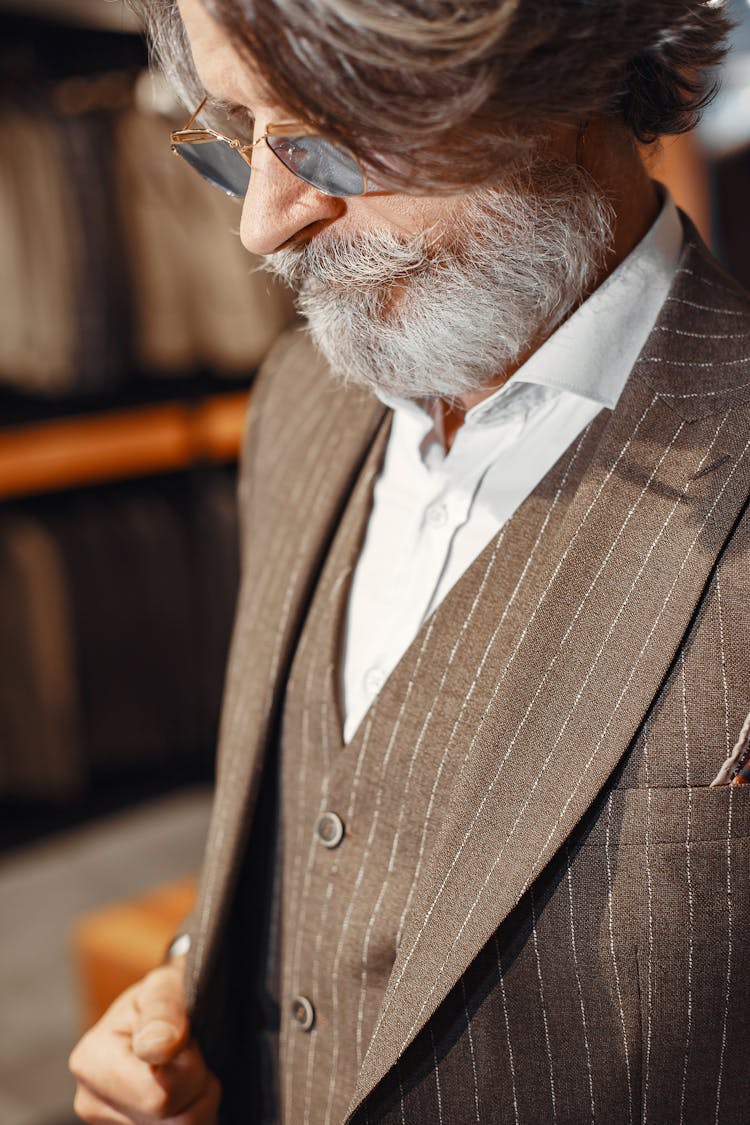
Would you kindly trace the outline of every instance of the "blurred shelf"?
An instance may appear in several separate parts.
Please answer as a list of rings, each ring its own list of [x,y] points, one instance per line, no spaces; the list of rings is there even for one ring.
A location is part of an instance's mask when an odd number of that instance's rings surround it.
[[[201,401],[118,410],[80,418],[68,418],[20,426],[0,432],[0,500],[74,488],[86,485],[181,470],[201,460],[230,461],[238,458],[249,402],[249,392],[244,390],[209,397]]]

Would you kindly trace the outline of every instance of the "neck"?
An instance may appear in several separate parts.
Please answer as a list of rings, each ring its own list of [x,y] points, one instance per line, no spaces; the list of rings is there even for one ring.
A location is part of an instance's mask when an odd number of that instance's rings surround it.
[[[583,136],[577,143],[569,141],[570,157],[584,167],[609,198],[614,212],[613,237],[611,248],[600,271],[585,298],[605,280],[630,253],[645,235],[657,217],[659,206],[658,195],[644,168],[634,143],[625,128],[601,119],[594,119],[588,125]],[[449,449],[457,431],[463,423],[466,412],[502,386],[545,341],[559,325],[555,325],[532,341],[528,349],[512,367],[505,369],[479,390],[449,402],[440,400],[435,403],[435,411],[439,416],[445,450]]]

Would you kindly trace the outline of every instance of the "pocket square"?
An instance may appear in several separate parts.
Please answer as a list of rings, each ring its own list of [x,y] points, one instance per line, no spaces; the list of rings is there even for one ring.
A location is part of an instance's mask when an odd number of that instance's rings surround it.
[[[743,785],[750,784],[750,715],[749,713],[744,722],[737,741],[732,751],[711,783],[711,786],[730,785]]]

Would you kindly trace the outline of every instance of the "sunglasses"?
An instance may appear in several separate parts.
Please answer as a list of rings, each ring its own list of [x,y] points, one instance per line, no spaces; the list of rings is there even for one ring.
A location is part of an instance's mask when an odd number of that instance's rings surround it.
[[[264,134],[253,142],[247,144],[238,139],[229,138],[210,128],[193,128],[194,123],[206,102],[205,97],[183,128],[171,133],[171,151],[180,156],[206,180],[232,197],[244,199],[250,180],[253,150],[264,142],[277,159],[296,177],[326,195],[341,197],[363,195],[368,189],[366,175],[359,161],[349,150],[322,136],[302,123],[269,124]]]

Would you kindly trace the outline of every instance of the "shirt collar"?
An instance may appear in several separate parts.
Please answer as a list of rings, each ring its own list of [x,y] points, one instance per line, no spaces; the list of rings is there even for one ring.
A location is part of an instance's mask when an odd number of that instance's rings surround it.
[[[678,211],[669,192],[662,188],[663,201],[659,215],[641,241],[606,279],[514,374],[504,385],[466,412],[465,423],[489,421],[493,415],[502,413],[510,396],[515,397],[521,390],[519,384],[533,384],[572,393],[613,410],[630,372],[652,329],[672,282],[682,248],[684,234]],[[429,428],[433,422],[429,413],[419,401],[377,391],[379,399],[388,407],[411,415]]]

